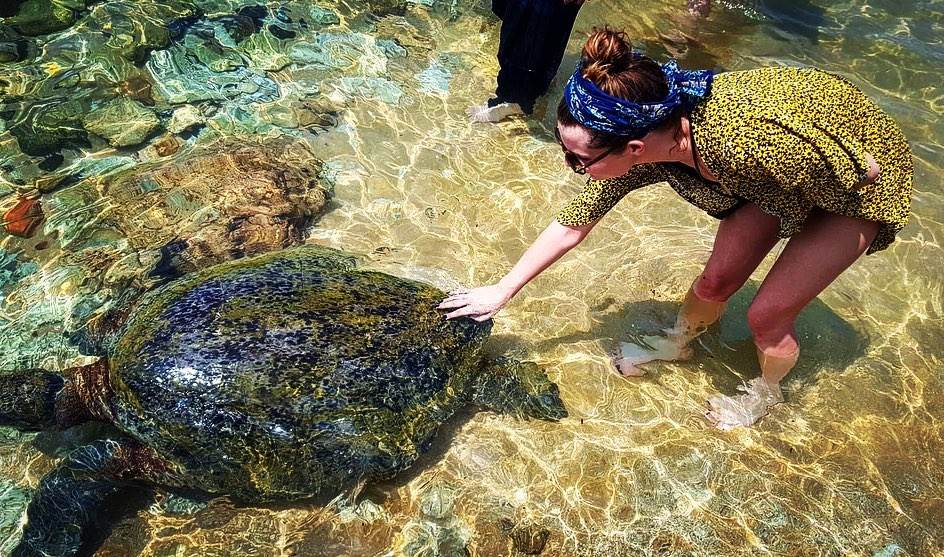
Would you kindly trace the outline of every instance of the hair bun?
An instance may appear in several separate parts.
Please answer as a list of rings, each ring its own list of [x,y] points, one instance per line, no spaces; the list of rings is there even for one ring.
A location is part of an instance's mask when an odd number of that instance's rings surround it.
[[[594,28],[582,51],[582,73],[585,78],[610,95],[638,102],[653,102],[663,99],[669,90],[661,66],[649,57],[634,52],[630,41],[625,32],[605,27],[601,28]]]
[[[583,69],[584,77],[594,82],[607,81],[607,78],[630,69],[637,57],[633,52],[631,43],[624,31],[618,31],[605,26],[601,29],[595,26],[582,51]]]

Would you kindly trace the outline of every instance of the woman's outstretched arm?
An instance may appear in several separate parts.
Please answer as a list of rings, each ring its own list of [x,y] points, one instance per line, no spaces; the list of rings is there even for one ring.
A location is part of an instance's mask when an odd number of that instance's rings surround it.
[[[496,284],[451,293],[438,307],[445,310],[453,310],[445,316],[449,319],[464,316],[468,316],[478,321],[484,321],[490,318],[503,308],[520,289],[574,247],[581,243],[595,225],[597,221],[584,225],[576,226],[563,226],[555,219],[538,237],[521,257],[509,273]]]

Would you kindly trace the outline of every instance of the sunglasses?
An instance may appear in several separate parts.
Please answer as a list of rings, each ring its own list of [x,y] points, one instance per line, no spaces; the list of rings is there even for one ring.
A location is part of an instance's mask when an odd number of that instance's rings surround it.
[[[567,149],[564,145],[558,128],[555,126],[554,132],[556,140],[564,153],[565,162],[576,174],[581,175],[586,174],[588,168],[602,160],[621,147],[617,145],[607,150],[598,156],[589,161],[585,161],[580,157]]]

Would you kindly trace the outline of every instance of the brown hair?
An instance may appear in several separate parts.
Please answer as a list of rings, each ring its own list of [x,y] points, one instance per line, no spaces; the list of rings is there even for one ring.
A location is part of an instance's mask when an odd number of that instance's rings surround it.
[[[668,93],[668,87],[661,66],[650,58],[642,54],[633,52],[632,45],[625,32],[612,29],[605,25],[602,29],[595,27],[583,48],[581,58],[583,76],[609,95],[637,102],[655,102],[664,99]],[[590,129],[591,135],[591,146],[597,148],[618,148],[637,138],[612,134]],[[565,126],[580,125],[567,108],[566,102],[562,99],[558,107],[558,121]],[[674,116],[669,118],[670,123],[678,119]]]

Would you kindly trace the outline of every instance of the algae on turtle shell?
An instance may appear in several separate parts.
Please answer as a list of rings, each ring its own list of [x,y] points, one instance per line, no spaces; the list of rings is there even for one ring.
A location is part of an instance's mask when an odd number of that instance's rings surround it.
[[[388,478],[409,467],[430,444],[439,426],[464,405],[475,404],[521,415],[556,420],[566,415],[557,388],[537,365],[508,361],[486,362],[482,353],[492,325],[467,319],[447,320],[436,308],[444,293],[432,286],[382,273],[358,269],[352,256],[324,248],[306,246],[217,265],[185,276],[145,295],[125,311],[113,311],[95,331],[100,362],[73,370],[67,378],[35,370],[0,374],[0,423],[30,428],[63,427],[93,419],[112,423],[124,436],[101,440],[76,450],[44,479],[28,510],[29,521],[15,555],[70,554],[92,533],[94,518],[114,495],[135,490],[135,482],[194,489],[250,502],[286,501],[333,493],[356,482]]]

